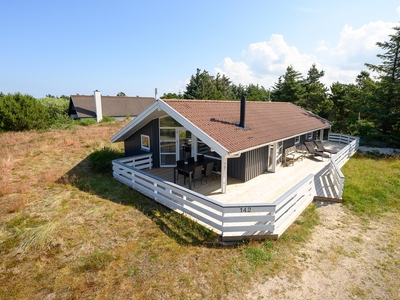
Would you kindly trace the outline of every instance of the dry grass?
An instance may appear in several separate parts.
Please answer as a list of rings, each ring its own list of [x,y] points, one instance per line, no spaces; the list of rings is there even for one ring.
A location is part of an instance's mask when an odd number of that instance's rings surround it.
[[[86,159],[89,154],[105,147],[112,147],[123,151],[120,145],[112,145],[108,139],[124,124],[117,122],[62,131],[10,133],[2,134],[0,153],[1,160],[0,231],[0,298],[34,299],[53,298],[61,299],[82,298],[111,298],[115,299],[138,298],[222,298],[226,295],[236,295],[240,299],[241,292],[248,288],[252,276],[258,274],[262,277],[278,272],[285,263],[292,261],[289,246],[302,227],[297,225],[292,229],[293,234],[277,242],[255,243],[223,247],[217,243],[216,235],[182,216],[174,213],[124,186],[113,179],[111,174],[95,174],[90,171]]]
[[[277,241],[254,242],[226,247],[217,244],[217,237],[211,232],[180,215],[174,213],[124,186],[112,178],[111,174],[97,174],[90,171],[86,159],[89,154],[106,146],[122,150],[121,145],[112,145],[108,139],[125,124],[116,122],[62,131],[11,133],[2,134],[0,142],[0,299],[73,299],[78,298],[111,299],[159,299],[163,298],[186,299],[218,299],[227,298],[240,299],[251,286],[253,279],[262,281],[283,271],[297,277],[300,272],[296,254],[311,233],[311,229],[318,221],[317,214],[313,206]],[[399,243],[397,234],[394,244]]]

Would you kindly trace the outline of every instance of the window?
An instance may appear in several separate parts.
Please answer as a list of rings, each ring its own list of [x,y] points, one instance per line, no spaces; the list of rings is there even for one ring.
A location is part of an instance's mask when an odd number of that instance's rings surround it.
[[[310,133],[308,133],[307,137],[308,141],[312,140],[313,134],[311,131]]]
[[[160,127],[182,127],[182,125],[170,116],[165,116],[167,117],[160,118]]]
[[[146,135],[141,135],[141,149],[146,151],[150,151],[150,137]]]
[[[295,145],[298,145],[300,142],[300,136],[296,136],[295,139]]]

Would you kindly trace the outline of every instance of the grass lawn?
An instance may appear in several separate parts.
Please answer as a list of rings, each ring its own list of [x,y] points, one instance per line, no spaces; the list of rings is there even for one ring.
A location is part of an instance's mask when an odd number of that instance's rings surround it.
[[[253,282],[262,281],[284,271],[295,276],[301,271],[296,259],[298,252],[311,235],[314,227],[319,221],[316,206],[312,204],[278,241],[249,242],[228,246],[218,244],[216,235],[212,232],[154,202],[113,179],[111,172],[95,172],[89,168],[88,155],[105,147],[123,153],[122,145],[109,143],[109,138],[126,123],[113,122],[67,130],[40,132],[4,133],[0,135],[0,299],[34,299],[109,298],[118,299],[135,298],[220,299],[234,295],[238,298],[250,289]],[[358,156],[347,163],[343,170],[346,176],[344,202],[355,213],[366,219],[377,218],[387,213],[399,214],[399,164],[399,160]],[[373,181],[376,188],[372,190],[369,178],[372,174],[376,170]],[[368,205],[360,203],[360,195],[368,197]],[[363,176],[356,175],[365,172]]]

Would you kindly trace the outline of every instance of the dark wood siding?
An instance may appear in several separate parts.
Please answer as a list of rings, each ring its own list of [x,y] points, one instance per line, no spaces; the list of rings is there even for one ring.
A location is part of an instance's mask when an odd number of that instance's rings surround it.
[[[148,135],[150,138],[150,152],[153,153],[153,167],[160,167],[159,156],[160,158],[159,151],[159,122],[157,118],[147,124],[124,141],[125,151],[125,156],[127,157],[141,154],[149,152],[141,150],[141,134]]]
[[[313,140],[316,140],[317,138],[318,131],[314,131],[313,134]]]
[[[307,134],[303,135],[301,135],[300,138],[300,143],[302,144],[307,141]]]
[[[238,158],[229,158],[227,161],[228,166],[227,169],[227,175],[230,177],[243,181],[245,181],[245,174],[246,164],[245,157],[244,153]]]
[[[247,181],[267,171],[268,155],[268,146],[260,148],[247,152],[246,153],[246,168],[245,181]]]
[[[293,138],[283,141],[283,148],[285,149],[294,145],[295,141],[295,138]]]
[[[245,182],[267,171],[268,155],[268,146],[256,149],[241,154],[240,158],[234,158],[228,159],[228,176]]]

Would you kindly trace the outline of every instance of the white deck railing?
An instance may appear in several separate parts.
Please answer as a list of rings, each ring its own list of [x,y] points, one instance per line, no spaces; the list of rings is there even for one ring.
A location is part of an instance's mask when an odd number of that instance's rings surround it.
[[[147,154],[113,160],[113,175],[116,179],[177,212],[185,214],[193,219],[219,233],[223,240],[235,240],[252,237],[260,237],[268,235],[278,236],[284,232],[311,202],[315,195],[314,174],[310,174],[300,182],[291,188],[281,196],[271,203],[255,203],[225,204],[173,183],[142,171],[144,169],[152,167],[152,154]],[[342,135],[330,134],[330,141],[350,142],[350,143],[331,159],[331,172],[341,195],[343,188],[344,177],[339,167],[344,164],[358,148],[358,138]]]
[[[149,154],[135,155],[137,156],[127,157],[115,160],[128,166],[139,169],[139,170],[148,169],[152,169],[153,164],[152,163],[152,153],[147,153]]]
[[[352,136],[341,134],[329,133],[328,137],[328,141],[344,143],[349,144],[343,148],[336,154],[332,156],[330,164],[330,170],[334,183],[338,189],[338,194],[339,198],[342,198],[345,177],[341,171],[341,167],[345,164],[358,149],[359,147],[359,137]]]
[[[113,176],[121,182],[137,190],[147,196],[176,211],[187,215],[199,222],[210,227],[221,235],[224,240],[237,239],[255,236],[275,235],[280,234],[283,228],[287,228],[292,223],[287,221],[295,219],[313,199],[313,173],[306,178],[272,203],[266,204],[243,203],[237,204],[224,204],[188,189],[145,172],[137,168],[132,166],[137,159],[136,157],[130,157],[128,158],[118,159],[113,161]]]

